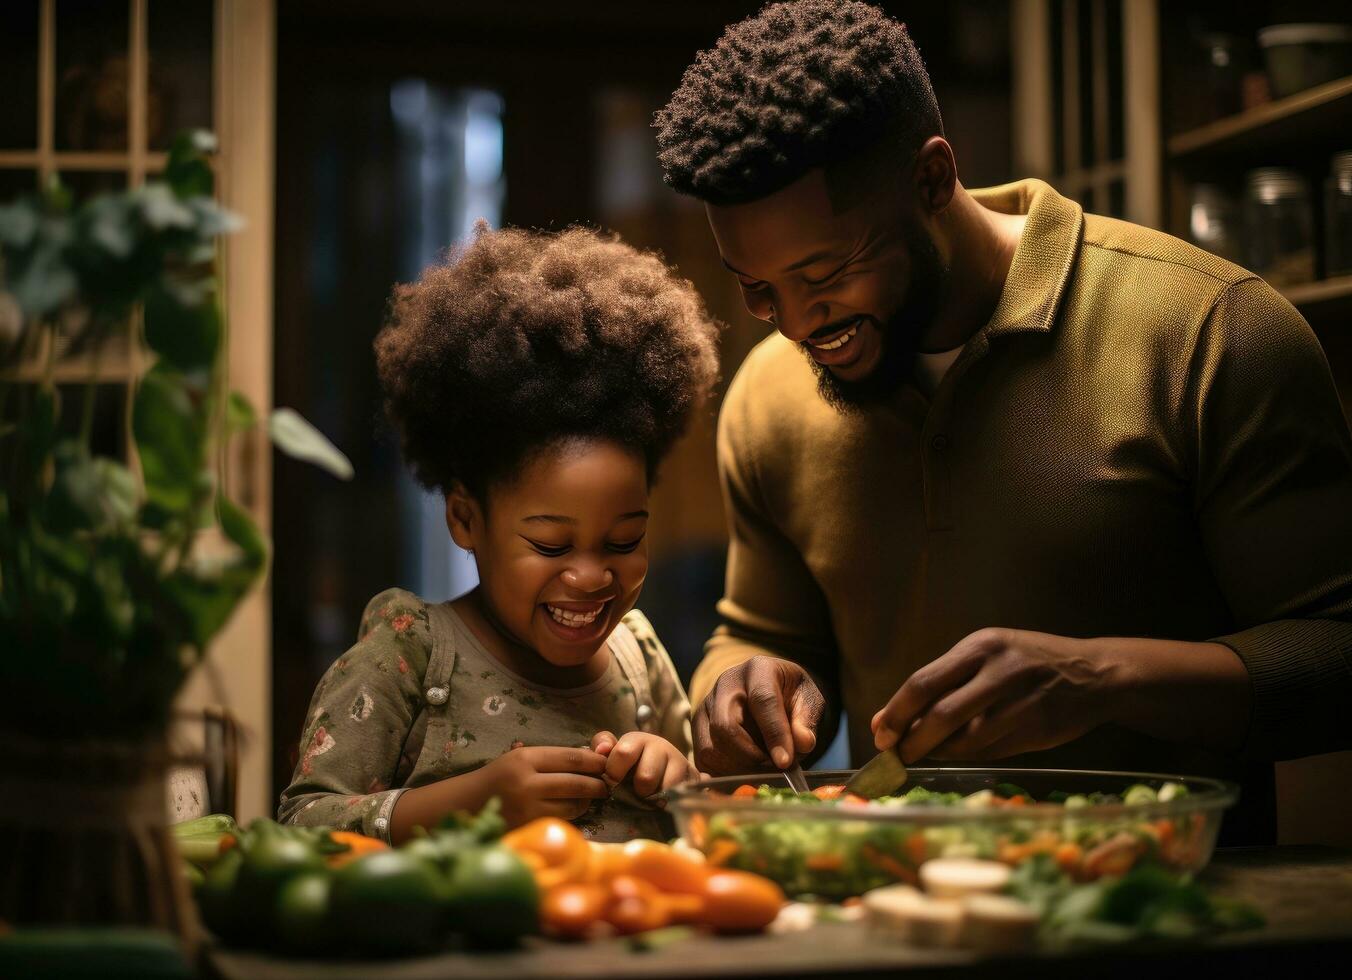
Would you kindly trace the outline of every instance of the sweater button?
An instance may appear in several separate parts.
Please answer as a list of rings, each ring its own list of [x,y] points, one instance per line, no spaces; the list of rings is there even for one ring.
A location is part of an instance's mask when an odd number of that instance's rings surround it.
[[[446,703],[448,699],[448,692],[447,688],[438,686],[429,688],[425,693],[428,702],[433,705],[442,705]]]
[[[938,434],[933,437],[931,441],[931,446],[934,451],[939,452],[945,451],[949,446],[949,441],[946,436],[942,434]]]

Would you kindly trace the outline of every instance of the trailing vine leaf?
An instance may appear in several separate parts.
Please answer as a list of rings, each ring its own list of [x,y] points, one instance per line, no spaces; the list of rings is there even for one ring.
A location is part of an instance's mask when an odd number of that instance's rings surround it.
[[[239,547],[245,561],[245,565],[255,576],[262,573],[267,564],[268,548],[266,540],[247,511],[235,504],[224,496],[219,496],[217,502],[222,530],[226,537]]]
[[[209,367],[218,355],[222,332],[219,312],[214,301],[210,300],[187,306],[164,288],[151,289],[144,301],[145,338],[148,346],[166,362],[184,371]]]
[[[239,604],[258,581],[266,568],[267,548],[265,540],[247,513],[224,497],[218,497],[217,502],[223,534],[239,550],[233,555],[200,559],[183,565],[164,580],[164,593],[178,608],[191,631],[191,642],[201,649],[224,626]]]
[[[132,203],[126,196],[109,194],[99,196],[90,201],[86,208],[83,224],[87,240],[115,259],[124,260],[131,256],[138,243],[137,227],[132,218]]]
[[[68,238],[65,222],[57,219],[45,219],[40,223],[38,234],[30,248],[13,256],[7,264],[8,288],[26,315],[35,319],[49,315],[74,296],[78,286],[76,275],[67,262],[64,253]]]
[[[59,445],[53,454],[55,469],[52,486],[46,499],[45,519],[47,527],[56,532],[80,530],[98,533],[130,525],[134,519],[137,503],[137,486],[133,475],[126,467],[110,459],[90,456],[86,447],[76,442],[68,440]]]
[[[227,426],[232,433],[242,432],[252,428],[257,424],[257,415],[252,405],[240,391],[231,391],[228,397],[226,409]]]
[[[180,514],[189,510],[199,489],[198,476],[204,461],[204,412],[194,405],[180,375],[163,365],[156,365],[143,378],[136,393],[133,411],[133,429],[145,484],[147,503],[169,514]]]
[[[253,584],[254,578],[246,574],[242,563],[238,558],[225,562],[196,562],[184,564],[166,576],[161,583],[164,596],[176,607],[179,619],[188,630],[186,641],[203,650],[226,623]]]
[[[269,421],[269,432],[272,440],[279,450],[294,458],[314,464],[339,479],[350,480],[354,472],[351,461],[320,432],[297,412],[289,408],[278,408],[272,414]]]
[[[32,200],[22,199],[11,204],[0,206],[0,245],[13,249],[23,249],[28,247],[36,234],[40,218],[40,212]]]
[[[172,144],[165,172],[166,181],[177,197],[184,198],[197,196],[210,197],[213,192],[214,176],[204,157],[215,152],[217,144],[213,134],[202,130],[193,130],[178,135]]]
[[[59,417],[59,394],[54,388],[43,386],[35,390],[20,436],[25,444],[25,458],[29,471],[28,475],[37,474],[41,469],[44,461],[52,451],[57,441],[57,425]]]

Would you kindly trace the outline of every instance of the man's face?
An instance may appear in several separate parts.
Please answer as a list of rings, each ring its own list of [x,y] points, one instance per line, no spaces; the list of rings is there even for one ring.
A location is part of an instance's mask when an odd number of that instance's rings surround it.
[[[856,407],[886,399],[909,377],[918,343],[934,317],[948,274],[935,244],[907,202],[902,188],[883,185],[863,192],[840,189],[840,177],[830,178],[819,168],[781,190],[751,203],[706,208],[724,264],[738,277],[747,309],[756,317],[774,323],[780,333],[800,347],[813,363],[822,397],[840,409]]]

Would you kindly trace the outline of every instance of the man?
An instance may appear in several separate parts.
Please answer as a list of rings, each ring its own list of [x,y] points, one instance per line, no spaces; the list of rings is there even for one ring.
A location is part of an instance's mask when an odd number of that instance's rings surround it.
[[[723,620],[691,685],[699,767],[722,773],[781,767],[827,741],[844,706],[854,761],[898,743],[903,758],[1213,774],[1243,781],[1245,802],[1226,824],[1230,841],[1273,839],[1272,760],[1350,746],[1352,728],[1339,715],[1352,701],[1352,445],[1321,348],[1296,311],[1256,276],[1161,233],[1090,214],[1037,180],[977,192],[963,188],[925,68],[903,26],[863,3],[804,0],[767,7],[699,55],[656,122],[661,162],[671,187],[704,201],[722,259],[741,284],[748,309],[778,329],[749,356],[729,389],[720,420],[719,459],[731,531]]]

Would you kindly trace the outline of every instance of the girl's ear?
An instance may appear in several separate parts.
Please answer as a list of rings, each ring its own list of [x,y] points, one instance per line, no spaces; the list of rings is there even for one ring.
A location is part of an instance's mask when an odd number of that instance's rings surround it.
[[[446,496],[446,519],[449,532],[456,545],[467,551],[474,551],[479,544],[478,539],[483,533],[484,522],[482,510],[478,502],[462,483],[456,481]]]

